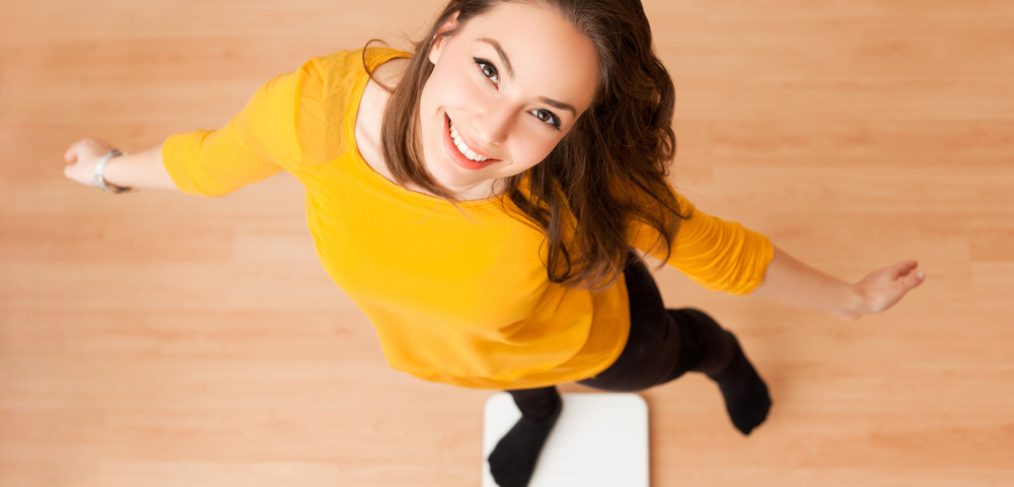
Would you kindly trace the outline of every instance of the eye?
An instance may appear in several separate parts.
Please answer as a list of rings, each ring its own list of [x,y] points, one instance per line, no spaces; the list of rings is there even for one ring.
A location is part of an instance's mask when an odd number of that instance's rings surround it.
[[[561,123],[559,119],[556,115],[551,112],[544,110],[539,110],[535,112],[539,114],[544,114],[548,117],[545,119],[537,116],[540,120],[545,122],[549,121],[552,126],[558,130],[560,129]]]
[[[498,82],[498,74],[495,66],[487,60],[473,57],[473,61],[479,66],[483,76],[491,80],[495,78]],[[545,119],[536,115],[539,120],[545,122],[559,131],[561,127],[561,123],[559,117],[549,111],[543,110],[538,110],[534,113],[538,113],[548,115]]]
[[[485,77],[492,79],[490,76],[498,76],[496,68],[492,64],[485,60],[478,58],[473,58],[474,62],[479,65],[480,69]],[[492,72],[487,75],[487,69]]]

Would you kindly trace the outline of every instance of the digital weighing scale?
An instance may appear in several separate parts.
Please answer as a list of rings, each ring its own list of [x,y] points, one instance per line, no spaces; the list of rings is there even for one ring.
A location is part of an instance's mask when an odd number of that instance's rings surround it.
[[[541,452],[530,482],[529,487],[649,487],[649,430],[647,402],[637,393],[561,393],[563,409]],[[521,414],[509,393],[501,392],[492,396],[485,404],[483,444],[483,487],[498,487],[490,473],[487,458],[498,442],[520,418]]]

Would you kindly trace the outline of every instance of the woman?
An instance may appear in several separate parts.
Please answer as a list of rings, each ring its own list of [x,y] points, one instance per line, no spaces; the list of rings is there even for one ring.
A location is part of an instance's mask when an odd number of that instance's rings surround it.
[[[545,441],[563,409],[556,385],[571,381],[608,391],[637,391],[664,384],[691,370],[705,374],[717,384],[733,424],[746,435],[764,421],[772,404],[766,387],[732,333],[697,308],[666,309],[650,273],[631,249],[636,248],[676,267],[707,288],[739,295],[755,293],[788,303],[825,309],[847,320],[888,308],[919,282],[911,261],[878,271],[854,286],[817,272],[779,251],[763,234],[700,212],[670,186],[667,179],[676,144],[672,128],[674,87],[666,70],[652,52],[650,29],[640,3],[633,0],[450,1],[413,53],[372,47],[323,55],[267,82],[224,128],[171,135],[159,147],[134,155],[119,155],[92,138],[74,143],[65,154],[68,178],[106,188],[174,188],[188,194],[217,197],[285,170],[305,186],[308,224],[324,269],[373,322],[390,366],[431,382],[509,391],[523,415],[489,456],[490,470],[499,485],[527,485]]]

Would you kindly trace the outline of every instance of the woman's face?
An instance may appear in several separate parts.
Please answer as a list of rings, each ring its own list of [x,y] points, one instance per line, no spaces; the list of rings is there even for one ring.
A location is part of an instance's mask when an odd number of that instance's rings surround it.
[[[597,56],[593,42],[553,10],[528,4],[502,3],[484,14],[470,19],[457,34],[438,38],[428,56],[434,68],[421,93],[420,111],[423,152],[427,169],[439,182],[465,200],[483,199],[503,191],[495,181],[521,173],[542,161],[574,126],[577,119],[590,105],[596,88]],[[449,119],[459,139],[473,152],[491,158],[486,163],[470,163],[456,147],[448,125]],[[456,26],[456,14],[440,28],[445,30]]]

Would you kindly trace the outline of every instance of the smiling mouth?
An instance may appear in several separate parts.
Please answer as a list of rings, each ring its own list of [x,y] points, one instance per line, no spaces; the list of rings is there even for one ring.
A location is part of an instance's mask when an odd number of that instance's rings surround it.
[[[483,160],[476,160],[469,157],[459,148],[451,131],[453,126],[448,114],[445,113],[446,125],[445,127],[446,135],[449,139],[456,153],[473,165],[480,165],[484,166],[496,162],[500,161],[500,159],[489,157]],[[470,151],[480,157],[487,157],[474,151],[464,142],[464,138],[459,134],[459,138],[464,146]]]
[[[459,165],[469,169],[481,169],[501,160],[492,157],[485,160],[477,160],[470,158],[462,152],[451,133],[451,129],[452,125],[449,117],[445,111],[444,116],[446,120],[443,137],[444,139],[444,148],[447,152],[447,155]],[[466,143],[463,147],[467,148]]]

